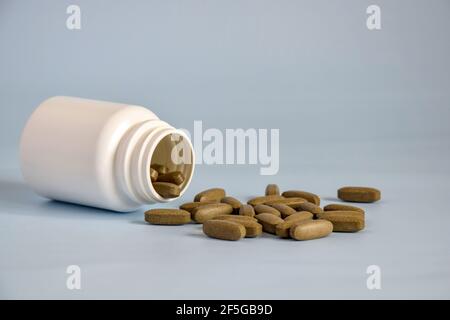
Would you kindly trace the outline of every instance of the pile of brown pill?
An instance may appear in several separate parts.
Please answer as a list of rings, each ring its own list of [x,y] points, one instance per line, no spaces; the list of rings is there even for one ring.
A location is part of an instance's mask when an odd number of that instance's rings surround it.
[[[245,205],[234,197],[228,196],[223,188],[214,188],[203,191],[197,194],[192,202],[182,204],[179,209],[153,209],[145,212],[145,220],[151,224],[168,225],[176,225],[189,223],[193,221],[203,224],[203,232],[210,237],[225,240],[239,240],[245,237],[251,238],[259,236],[264,232],[276,235],[281,238],[291,238],[297,240],[311,240],[328,236],[332,232],[355,232],[365,229],[365,213],[363,209],[355,206],[343,204],[330,204],[320,208],[320,196],[309,192],[297,190],[291,190],[280,193],[279,187],[275,184],[268,184],[265,190],[265,195],[250,199]],[[338,198],[347,202],[371,203],[380,200],[381,194],[378,189],[366,187],[343,187],[338,190]]]
[[[158,164],[152,164],[150,168],[150,176],[153,187],[156,192],[164,198],[174,198],[179,196],[181,191],[180,185],[186,180],[182,172],[178,171],[170,171],[166,166]]]

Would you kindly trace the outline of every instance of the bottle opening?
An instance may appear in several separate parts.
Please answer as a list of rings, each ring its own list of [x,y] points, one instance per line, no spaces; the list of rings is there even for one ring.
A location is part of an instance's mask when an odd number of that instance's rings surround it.
[[[193,176],[194,164],[194,156],[192,144],[189,139],[182,131],[176,130],[171,130],[173,132],[160,136],[156,142],[156,146],[153,151],[148,169],[148,174],[150,178],[152,193],[156,200],[165,202],[178,197],[182,195],[187,188]]]

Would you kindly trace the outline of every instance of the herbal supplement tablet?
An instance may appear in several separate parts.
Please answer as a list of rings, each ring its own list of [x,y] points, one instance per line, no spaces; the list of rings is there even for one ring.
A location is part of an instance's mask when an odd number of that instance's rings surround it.
[[[151,169],[153,169],[157,171],[159,175],[160,174],[165,174],[169,172],[169,170],[165,165],[159,164],[151,164]]]
[[[220,215],[229,214],[231,214],[233,210],[231,206],[227,204],[221,203],[213,203],[211,204],[206,204],[202,206],[200,206],[192,210],[192,214],[193,220],[194,220],[199,223],[203,223],[208,220],[216,217]]]
[[[248,238],[255,237],[256,237],[262,234],[262,225],[255,221],[250,220],[246,219],[239,219],[244,217],[246,216],[229,215],[225,218],[219,219],[218,220],[223,220],[232,221],[240,224],[244,226],[246,230],[246,235],[244,236]],[[217,218],[213,219],[217,220]]]
[[[284,220],[277,216],[269,213],[262,213],[255,216],[260,224],[262,224],[263,228],[264,231],[270,233],[275,234],[276,226],[281,223],[285,221]]]
[[[179,196],[181,191],[180,187],[178,185],[166,182],[153,182],[153,187],[158,194],[165,198],[174,198]]]
[[[185,178],[182,172],[178,171],[174,171],[170,172],[167,172],[169,173],[159,175],[157,181],[162,182],[166,182],[173,183],[177,185],[181,185],[185,180]]]
[[[158,172],[152,168],[150,168],[150,172],[151,182],[156,182],[158,178]]]
[[[254,209],[257,214],[264,213],[269,213],[275,215],[279,217],[281,217],[281,213],[276,209],[270,206],[262,204],[254,206]]]
[[[281,213],[281,217],[284,219],[289,216],[293,214],[297,213],[297,211],[289,206],[285,204],[279,203],[275,203],[270,205],[271,206],[276,209]]]
[[[285,218],[285,221],[294,221],[307,220],[311,220],[313,219],[313,215],[311,212],[305,211],[300,211],[302,212],[297,212]]]
[[[213,188],[202,191],[195,196],[194,201],[201,201],[199,202],[208,201],[219,201],[223,198],[225,197],[225,190],[221,188]]]
[[[225,203],[231,205],[233,209],[233,213],[235,214],[239,214],[239,210],[242,204],[239,200],[233,197],[229,196],[228,196],[221,199],[220,202]]]
[[[279,195],[269,195],[267,196],[262,196],[253,198],[248,201],[247,204],[254,206],[258,205],[259,204],[265,204],[265,203],[270,201],[283,199],[285,198]]]
[[[216,201],[204,201],[202,202],[189,202],[182,204],[179,208],[183,210],[185,210],[192,213],[193,209],[197,208],[198,207],[206,204],[217,203]]]
[[[203,225],[203,231],[207,236],[218,239],[235,241],[239,240],[245,236],[246,230],[244,226],[238,223],[232,221],[220,220],[207,220]]]
[[[374,202],[380,200],[381,196],[381,192],[377,189],[369,187],[343,187],[338,190],[338,198],[344,201],[353,202],[358,202],[369,203]]]
[[[323,209],[325,211],[355,211],[363,213],[366,212],[361,208],[349,205],[337,204],[328,204],[330,205],[326,205]]]
[[[221,215],[217,216],[214,218],[212,219],[227,220],[246,221],[252,221],[257,222],[257,219],[253,217],[249,216],[239,215],[233,215],[227,214],[229,215]]]
[[[268,184],[266,187],[265,191],[265,195],[280,195],[280,191],[278,185],[274,184]]]
[[[282,197],[283,196],[287,198],[298,197],[306,199],[309,202],[313,203],[317,205],[320,205],[320,197],[317,195],[309,192],[297,190],[289,190],[291,191],[286,191],[282,193]]]
[[[268,201],[264,203],[264,204],[272,206],[274,204],[285,204],[295,209],[295,207],[302,203],[307,202],[307,200],[302,198],[296,197],[292,197],[294,198],[285,198],[274,200]]]
[[[239,210],[239,215],[244,216],[254,217],[255,216],[255,212],[253,207],[250,205],[245,205],[245,204],[241,206]]]
[[[320,207],[310,202],[306,202],[298,205],[296,209],[302,211],[306,211],[311,212],[311,213],[316,215],[321,213],[324,211]]]
[[[168,225],[179,225],[191,222],[190,213],[184,210],[174,209],[152,209],[145,212],[145,220],[151,224]]]
[[[333,230],[333,224],[327,220],[323,220],[319,219],[320,220],[306,220],[298,222],[290,228],[290,237],[296,240],[310,240],[325,237],[329,235]]]
[[[320,214],[318,218],[323,219],[330,221],[333,225],[333,232],[356,232],[364,229],[365,225],[365,218],[363,213],[356,211],[327,211]]]

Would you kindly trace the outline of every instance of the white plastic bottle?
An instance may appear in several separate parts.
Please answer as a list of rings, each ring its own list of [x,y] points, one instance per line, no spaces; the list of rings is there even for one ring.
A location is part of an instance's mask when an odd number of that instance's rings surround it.
[[[150,176],[150,165],[156,163],[165,165],[171,170],[180,170],[186,178],[181,187],[181,196],[190,183],[193,174],[195,161],[192,144],[185,133],[160,120],[156,115],[147,109],[139,106],[60,96],[47,99],[33,112],[22,133],[20,148],[21,167],[25,181],[39,194],[47,198],[124,212],[136,210],[143,205],[174,200],[161,197],[153,188]]]

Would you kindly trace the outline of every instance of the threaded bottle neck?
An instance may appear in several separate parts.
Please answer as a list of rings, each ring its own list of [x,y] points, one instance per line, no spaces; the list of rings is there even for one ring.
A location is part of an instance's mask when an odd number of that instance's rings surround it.
[[[156,119],[142,122],[134,126],[122,140],[118,149],[116,160],[116,174],[119,187],[123,194],[131,201],[137,204],[147,204],[161,202],[168,202],[175,198],[165,198],[158,194],[153,187],[150,175],[150,165],[156,163],[166,165],[171,171],[181,171],[184,175],[186,179],[181,186],[181,196],[189,185],[194,169],[194,156],[192,144],[187,136],[182,131],[178,130],[161,120]],[[175,159],[173,159],[174,153],[180,146],[182,144],[183,152],[189,153],[188,161],[181,163]]]

